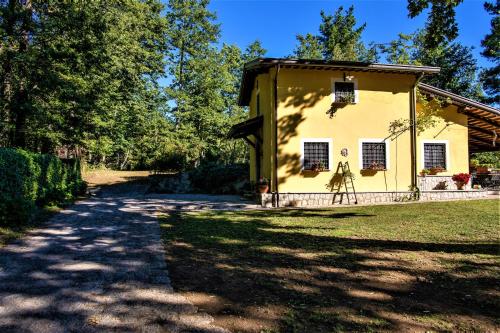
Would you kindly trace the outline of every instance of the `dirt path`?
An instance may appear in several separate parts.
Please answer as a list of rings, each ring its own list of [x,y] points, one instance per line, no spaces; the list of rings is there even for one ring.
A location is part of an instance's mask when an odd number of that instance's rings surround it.
[[[155,212],[167,202],[172,209],[184,208],[193,202],[180,203],[175,199],[146,197],[136,192],[107,191],[100,196],[79,202],[52,218],[44,227],[30,232],[24,239],[0,249],[0,332],[34,332],[38,333],[77,332],[226,332],[222,329],[212,325],[213,317],[197,312],[196,308],[183,297],[172,290],[168,276]],[[211,208],[210,203],[200,200],[197,207]]]

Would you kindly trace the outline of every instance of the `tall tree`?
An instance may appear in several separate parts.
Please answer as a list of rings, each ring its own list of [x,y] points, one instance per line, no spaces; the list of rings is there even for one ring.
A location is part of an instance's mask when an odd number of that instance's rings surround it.
[[[108,155],[123,156],[130,152],[134,136],[133,127],[125,125],[141,124],[136,120],[142,112],[152,112],[149,101],[156,81],[163,71],[164,46],[166,23],[161,13],[163,6],[157,0],[143,1],[74,2],[18,1],[0,1],[1,18],[0,25],[1,38],[0,45],[1,79],[4,87],[0,99],[4,112],[1,133],[5,139],[2,144],[47,152],[58,146],[81,146],[93,156],[105,161]]]
[[[483,48],[482,55],[494,63],[493,67],[485,69],[481,72],[481,81],[484,89],[488,96],[484,100],[485,102],[495,104],[500,104],[500,14],[500,0],[497,0],[496,3],[492,3],[486,2],[484,5],[485,10],[491,15],[493,16],[491,20],[491,32],[485,36],[485,38],[480,42]]]
[[[318,37],[309,33],[305,35],[297,35],[296,37],[298,44],[294,50],[294,54],[297,58],[308,59],[323,59],[323,49],[320,41]]]
[[[167,6],[168,12],[166,16],[170,24],[167,40],[169,49],[167,53],[168,69],[173,81],[168,90],[169,94],[175,102],[176,106],[174,111],[178,113],[187,112],[189,107],[189,96],[185,94],[187,82],[193,70],[192,60],[202,56],[207,53],[212,44],[218,39],[220,33],[220,29],[219,25],[215,23],[216,15],[208,9],[209,0],[169,0]]]
[[[245,63],[260,57],[264,56],[267,52],[267,50],[263,48],[262,44],[261,44],[260,40],[256,40],[250,44],[246,47],[245,51],[242,56],[242,58]]]
[[[479,68],[476,60],[472,52],[473,48],[462,45],[458,42],[446,43],[435,48],[431,49],[427,48],[425,40],[426,32],[421,32],[416,34],[415,41],[415,51],[413,55],[414,62],[423,65],[441,67],[440,73],[430,76],[424,77],[424,82],[466,97],[474,99],[482,99],[482,93],[478,79],[478,72]]]
[[[415,34],[407,34],[399,33],[398,38],[385,45],[384,44],[380,45],[380,49],[383,54],[385,54],[385,59],[388,63],[395,64],[411,64],[415,62],[413,58],[414,48],[414,43]]]
[[[328,60],[363,61],[373,61],[376,55],[373,48],[367,48],[361,40],[361,36],[366,27],[366,23],[356,27],[357,23],[354,14],[354,7],[352,6],[345,10],[341,5],[332,16],[321,10],[321,23],[319,28],[320,34],[316,36],[311,34],[296,36],[299,43],[294,52],[296,57],[302,57],[319,58],[320,54],[323,59]]]
[[[382,46],[381,50],[385,57],[386,61],[392,63],[436,66],[441,68],[440,73],[430,76],[424,77],[423,81],[427,83],[452,92],[474,99],[481,99],[482,93],[478,80],[478,68],[477,61],[474,57],[472,51],[472,47],[468,47],[456,42],[450,43],[446,42],[431,49],[426,47],[425,38],[426,34],[425,30],[410,35],[400,34],[398,38],[387,45]]]
[[[458,26],[455,19],[455,7],[459,5],[464,0],[408,0],[408,5],[409,17],[413,18],[419,15],[430,6],[431,8],[427,19],[423,41],[426,48],[435,48],[444,43],[454,40],[458,35]]]

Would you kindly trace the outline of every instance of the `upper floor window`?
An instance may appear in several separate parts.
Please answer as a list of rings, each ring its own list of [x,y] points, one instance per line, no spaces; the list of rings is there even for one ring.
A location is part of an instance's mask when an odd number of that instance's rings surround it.
[[[302,161],[303,169],[308,170],[313,170],[318,169],[329,170],[331,166],[331,139],[303,139],[302,142]]]
[[[355,100],[355,94],[354,83],[350,82],[335,82],[335,101],[338,102],[353,103]]]
[[[440,168],[447,169],[446,147],[446,143],[423,143],[424,151],[424,168],[427,169],[436,168]]]
[[[389,168],[389,149],[388,142],[381,139],[360,139],[360,168],[365,170],[369,169],[372,170],[385,170]]]
[[[357,103],[358,101],[357,84],[357,80],[355,79],[348,81],[338,78],[339,79],[332,78],[332,98],[333,102],[338,103]]]

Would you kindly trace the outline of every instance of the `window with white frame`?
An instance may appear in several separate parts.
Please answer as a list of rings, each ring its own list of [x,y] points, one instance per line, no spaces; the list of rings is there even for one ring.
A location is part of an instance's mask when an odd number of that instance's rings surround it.
[[[320,169],[329,170],[331,167],[331,147],[332,139],[302,139],[302,165],[304,170]]]
[[[339,103],[345,103],[349,104],[358,102],[358,84],[357,80],[352,76],[341,78],[332,78],[332,102]]]
[[[427,142],[423,143],[424,165],[424,169],[438,168],[442,168],[447,169],[447,151],[446,143],[435,143]]]
[[[369,169],[380,170],[385,170],[389,168],[389,149],[388,142],[381,139],[360,139],[360,168],[365,170]]]

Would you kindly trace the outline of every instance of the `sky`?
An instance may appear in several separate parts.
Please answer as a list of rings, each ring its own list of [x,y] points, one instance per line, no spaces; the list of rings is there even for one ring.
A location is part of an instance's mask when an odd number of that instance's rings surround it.
[[[339,6],[348,7],[353,4],[358,24],[368,23],[362,38],[366,42],[386,43],[396,38],[399,32],[410,33],[425,26],[426,12],[413,19],[407,17],[406,0],[311,1],[300,0],[212,0],[209,6],[211,10],[216,12],[222,30],[221,42],[237,45],[243,49],[254,40],[259,39],[267,52],[266,57],[283,57],[291,54],[296,44],[296,34],[317,33],[320,22],[320,13],[322,9],[332,14]],[[483,7],[484,1],[472,0],[466,0],[456,8],[459,31],[458,39],[463,45],[475,47],[474,54],[480,67],[490,67],[490,63],[480,55],[481,49],[480,42],[490,30],[490,17]]]

